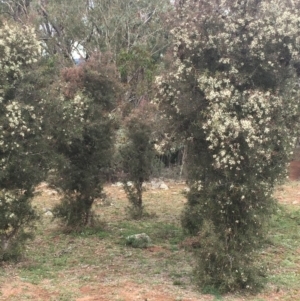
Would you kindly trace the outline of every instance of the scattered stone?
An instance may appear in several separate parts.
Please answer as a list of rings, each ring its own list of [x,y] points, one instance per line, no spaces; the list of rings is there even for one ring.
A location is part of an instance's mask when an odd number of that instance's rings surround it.
[[[36,185],[35,192],[35,193],[40,192],[48,188],[48,184],[45,182],[41,182],[37,187]]]
[[[148,185],[145,181],[142,185],[142,186],[145,190],[148,186]]]
[[[100,198],[94,200],[94,202],[96,206],[100,206],[104,207],[113,206],[113,203],[111,198],[107,197],[108,198],[104,198],[100,199]]]
[[[111,186],[116,187],[123,187],[123,183],[122,182],[118,182],[116,183],[111,185]]]
[[[37,186],[36,187],[34,193],[37,194],[43,193],[48,195],[51,196],[57,196],[59,193],[60,192],[50,187],[49,186],[47,182],[43,182],[41,183]]]
[[[190,190],[190,188],[189,187],[185,187],[183,190],[186,192],[189,192]]]
[[[146,183],[145,181],[142,186],[142,187],[146,189],[148,188],[155,189],[169,190],[169,188],[167,184],[163,181],[159,179],[154,179],[149,182]],[[110,186],[117,187],[122,187],[125,185],[121,182],[117,182],[115,183]],[[129,181],[127,182],[127,186],[131,187],[133,186],[133,182]]]
[[[169,188],[163,181],[159,186],[159,188],[165,190],[169,190]]]
[[[53,213],[51,211],[47,211],[43,214],[48,217],[53,217]]]
[[[151,188],[154,189],[159,189],[160,185],[161,185],[162,181],[158,180],[151,180],[150,185],[151,183]]]
[[[146,248],[151,245],[151,240],[149,236],[147,234],[143,233],[139,234],[137,234],[131,235],[126,238],[126,245],[131,246],[135,248]]]
[[[43,192],[47,193],[47,195],[52,196],[56,195],[59,193],[55,190],[51,189],[48,189]]]

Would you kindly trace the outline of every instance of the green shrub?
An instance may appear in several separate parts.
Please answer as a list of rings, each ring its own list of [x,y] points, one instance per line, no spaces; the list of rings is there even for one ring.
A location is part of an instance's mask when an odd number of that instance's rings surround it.
[[[172,20],[174,27],[171,32],[173,36],[171,56],[174,62],[168,73],[157,78],[160,111],[167,116],[176,132],[187,148],[187,180],[190,190],[187,194],[187,202],[182,218],[182,224],[190,234],[199,235],[201,247],[197,253],[198,264],[196,270],[201,287],[212,287],[223,292],[244,289],[254,291],[260,289],[264,282],[263,273],[264,269],[256,264],[258,251],[264,244],[268,223],[276,205],[272,197],[273,188],[286,176],[286,169],[299,129],[299,71],[297,67],[300,61],[299,44],[299,7],[286,1],[276,2],[251,0],[247,1],[188,1],[181,1]]]
[[[0,38],[1,42],[0,49],[0,133],[0,251],[0,260],[16,259],[22,254],[25,241],[32,236],[32,232],[37,216],[31,204],[34,188],[45,176],[49,150],[45,146],[43,135],[43,119],[40,100],[38,92],[32,93],[32,86],[36,72],[37,64],[40,54],[40,47],[34,33],[34,29],[29,27],[21,28],[14,24],[13,26],[6,23],[0,23]],[[35,83],[35,89],[39,90],[39,83]]]
[[[142,110],[140,111],[136,111],[129,119],[126,124],[127,139],[127,143],[119,150],[122,158],[122,163],[125,176],[123,180],[125,192],[131,205],[128,210],[129,214],[134,218],[141,218],[143,214],[143,203],[142,196],[144,188],[143,187],[143,183],[148,180],[152,172],[155,152],[154,150],[154,146],[151,140],[151,128],[149,122],[145,116],[146,112]]]
[[[76,228],[87,225],[92,217],[91,209],[95,199],[101,197],[104,183],[111,164],[113,151],[115,123],[111,112],[115,106],[118,90],[114,72],[105,57],[94,56],[87,62],[75,67],[65,69],[62,74],[63,84],[63,95],[58,96],[57,106],[61,109],[59,113],[60,117],[57,121],[57,126],[53,130],[53,146],[56,152],[58,160],[52,180],[52,184],[59,188],[64,195],[62,202],[55,207],[54,212],[55,217],[60,218],[67,226]]]
[[[23,245],[26,240],[33,237],[31,231],[34,227],[34,224],[38,217],[32,207],[29,200],[28,196],[16,191],[14,192],[8,192],[3,189],[0,193],[0,260],[18,259],[22,252]]]

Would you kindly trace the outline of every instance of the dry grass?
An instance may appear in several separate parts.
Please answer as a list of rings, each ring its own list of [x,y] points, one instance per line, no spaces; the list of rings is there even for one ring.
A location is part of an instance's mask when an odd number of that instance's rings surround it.
[[[291,182],[279,188],[276,193],[283,207],[275,217],[270,234],[270,244],[261,254],[262,261],[268,264],[270,271],[270,281],[264,292],[255,296],[230,295],[221,297],[217,295],[202,295],[191,281],[192,269],[194,265],[193,256],[188,247],[194,242],[185,238],[180,226],[180,214],[185,201],[181,192],[185,187],[183,183],[169,182],[169,191],[149,189],[145,194],[144,200],[148,216],[140,221],[129,220],[126,214],[127,201],[122,188],[109,186],[105,188],[107,195],[106,200],[97,200],[93,209],[99,218],[99,224],[94,228],[89,228],[77,233],[65,233],[56,221],[44,215],[43,208],[52,208],[60,199],[56,193],[45,186],[39,188],[42,193],[35,198],[34,203],[41,214],[41,222],[37,226],[37,232],[35,240],[29,243],[25,251],[25,258],[17,264],[7,263],[0,267],[0,300],[67,300],[130,301],[137,300],[160,301],[183,300],[187,301],[214,300],[245,300],[249,301],[276,300],[300,300],[300,291],[298,287],[300,280],[300,206],[299,182]],[[146,232],[151,237],[153,245],[146,249],[134,249],[125,245],[126,235]]]

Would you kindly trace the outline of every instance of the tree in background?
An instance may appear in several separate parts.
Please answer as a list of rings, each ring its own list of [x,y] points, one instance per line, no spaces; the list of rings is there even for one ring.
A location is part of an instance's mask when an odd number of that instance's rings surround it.
[[[6,259],[17,256],[21,253],[21,247],[25,240],[31,235],[31,231],[37,216],[31,205],[34,187],[44,178],[47,155],[42,133],[43,120],[40,108],[40,102],[31,93],[27,83],[33,72],[37,61],[40,57],[40,46],[35,36],[34,29],[10,24],[3,22],[0,27],[0,113],[1,128],[0,135],[0,163],[1,167],[0,176],[0,260]]]
[[[188,146],[188,183],[191,191],[186,194],[188,200],[183,215],[183,226],[191,233],[199,236],[201,247],[197,252],[198,262],[196,273],[202,286],[210,286],[225,292],[240,289],[257,290],[264,283],[263,268],[255,258],[266,237],[266,226],[275,206],[272,196],[273,188],[286,174],[286,169],[298,130],[299,114],[299,71],[297,76],[297,69],[300,59],[299,7],[286,1],[214,1],[195,1],[185,0],[178,4],[176,13],[171,20],[174,25],[172,51],[169,55],[174,64],[168,74],[157,78],[159,100],[161,109],[176,127],[177,132]]]
[[[24,24],[28,18],[30,13],[30,4],[33,0],[2,0],[0,4],[0,14],[4,15],[6,19],[10,19],[18,23],[20,23]]]
[[[43,41],[44,51],[51,56],[58,56],[65,66],[72,62],[77,62],[79,55],[81,61],[87,60],[95,51],[103,53],[110,53],[112,61],[116,64],[120,74],[120,78],[124,87],[124,100],[131,104],[130,109],[138,104],[145,96],[150,100],[151,90],[151,85],[154,73],[169,42],[164,20],[164,16],[171,6],[167,1],[163,6],[161,1],[155,0],[150,1],[104,0],[82,1],[74,0],[70,6],[69,1],[33,1],[30,6],[30,16],[36,25],[39,36]]]

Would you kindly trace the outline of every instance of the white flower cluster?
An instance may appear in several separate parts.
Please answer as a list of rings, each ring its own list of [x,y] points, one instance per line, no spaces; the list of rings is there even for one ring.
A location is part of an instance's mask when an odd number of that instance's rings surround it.
[[[197,2],[186,0],[182,10],[178,26],[172,30],[174,40],[173,55],[174,70],[164,77],[160,76],[155,80],[158,87],[158,99],[165,114],[176,120],[190,122],[190,126],[186,133],[192,137],[200,136],[193,131],[202,132],[206,140],[207,152],[211,154],[214,168],[235,171],[237,176],[242,172],[243,164],[251,167],[254,173],[261,173],[279,153],[290,153],[299,127],[297,123],[300,106],[300,93],[293,64],[300,61],[300,17],[299,10],[291,4],[287,5],[279,1],[263,1],[254,9],[233,1],[229,10],[227,1],[221,1],[217,10],[214,3]]]
[[[234,90],[232,94],[229,89],[223,89],[224,93],[217,92],[213,93],[213,88],[209,89],[208,97],[215,93],[215,101],[211,101],[207,107],[210,113],[210,117],[203,121],[202,127],[209,143],[209,149],[213,154],[215,162],[214,166],[217,168],[227,168],[240,170],[240,164],[245,158],[245,153],[249,153],[251,156],[255,156],[256,161],[261,161],[266,164],[269,164],[271,159],[271,149],[267,148],[272,146],[277,129],[274,129],[274,118],[277,112],[280,112],[283,105],[283,101],[280,97],[272,95],[268,92],[252,91],[247,91],[241,92]],[[280,145],[280,140],[275,142]]]
[[[0,135],[0,149],[3,154],[18,149],[28,134],[33,134],[41,129],[42,119],[36,116],[34,111],[34,107],[20,102],[16,99],[10,99],[14,93],[7,93],[7,91],[13,91],[18,80],[22,79],[23,73],[23,68],[36,62],[40,54],[40,46],[38,41],[32,28],[20,28],[4,23],[0,29],[0,116],[1,120]],[[0,162],[1,168],[5,169],[7,161],[4,155]]]
[[[22,74],[22,67],[36,62],[40,54],[41,47],[37,39],[33,28],[22,28],[22,31],[17,27],[9,25],[5,23],[0,29],[0,68],[2,75],[5,79],[8,76],[13,79],[18,79]]]
[[[73,136],[74,132],[72,131],[72,127],[74,128],[77,124],[78,129],[82,127],[79,125],[87,122],[87,124],[90,120],[86,119],[87,114],[86,114],[91,104],[91,100],[83,95],[82,93],[78,93],[71,99],[66,99],[62,96],[61,96],[63,120],[65,120],[65,126],[67,127],[71,127],[69,130],[63,129],[66,137],[67,135],[72,133]]]
[[[6,119],[1,128],[2,130],[2,134],[0,137],[0,145],[10,150],[14,149],[14,143],[17,148],[18,144],[14,141],[13,144],[9,144],[12,140],[16,140],[24,138],[29,134],[33,134],[37,131],[41,130],[42,117],[37,117],[34,111],[34,107],[32,106],[23,104],[16,101],[9,101],[5,107],[4,106],[4,111]],[[5,145],[5,139],[8,144]],[[32,126],[32,122],[34,122],[34,126]]]
[[[0,192],[0,211],[5,214],[3,215],[6,225],[6,232],[11,230],[10,227],[11,227],[13,222],[16,220],[16,216],[13,209],[14,205],[14,202],[16,202],[18,197],[4,190]],[[0,230],[0,235],[1,233],[1,228]]]

